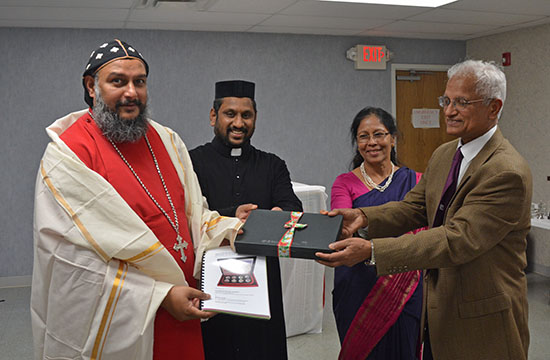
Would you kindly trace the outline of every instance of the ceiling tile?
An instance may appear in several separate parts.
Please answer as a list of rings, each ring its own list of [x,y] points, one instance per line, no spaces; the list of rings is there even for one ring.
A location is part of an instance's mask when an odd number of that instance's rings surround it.
[[[459,24],[447,23],[416,22],[403,20],[401,21],[397,21],[392,23],[375,29],[375,30],[388,31],[408,32],[444,34],[469,34],[489,30],[495,27],[494,26],[484,25]]]
[[[512,25],[504,26],[491,30],[485,32],[481,32],[477,35],[481,36],[485,36],[512,31],[527,28],[533,27],[550,23],[550,18],[545,18],[540,20],[527,23],[517,24]]]
[[[357,34],[357,30],[347,29],[320,28],[313,29],[308,27],[301,27],[279,26],[268,26],[258,25],[260,26],[255,26],[250,29],[249,32],[268,33],[278,33],[301,34],[328,35],[351,36]]]
[[[527,23],[518,24],[510,25],[509,27],[512,29],[517,28],[521,28],[537,26],[541,25],[548,24],[550,23],[550,17],[547,17],[545,18]]]
[[[0,19],[0,27],[18,27],[41,28],[73,28],[104,29],[120,29],[124,28],[124,23],[121,21],[93,21],[71,20],[15,20],[17,21],[11,20]]]
[[[343,3],[325,2],[314,0],[302,0],[280,12],[280,14],[295,15],[321,16],[332,17],[332,16],[377,19],[375,18],[394,19],[400,19],[419,14],[432,9],[429,8],[393,6],[350,3]]]
[[[0,7],[0,19],[37,20],[42,20],[46,22],[51,21],[85,21],[89,20],[110,21],[124,21],[128,15],[130,10],[124,9],[87,8],[84,12],[82,8],[64,8],[42,7]]]
[[[297,1],[295,0],[218,0],[208,9],[209,11],[232,12],[256,13],[271,14],[277,13]]]
[[[508,25],[517,23],[521,23],[538,20],[545,16],[524,15],[510,14],[494,12],[476,11],[453,10],[447,9],[437,9],[408,18],[407,20],[416,21],[429,21],[449,23],[471,24],[504,25]]]
[[[364,19],[352,18],[330,17],[297,16],[284,15],[274,15],[260,24],[263,26],[280,26],[301,27],[335,29],[350,29],[363,30],[387,24],[393,21],[392,20],[380,19]]]
[[[137,5],[147,0],[0,0],[0,26],[102,28],[160,29],[169,30],[263,32],[342,35],[356,35],[453,39],[473,38],[543,24],[550,23],[550,0],[460,0],[436,9],[421,7],[408,7],[381,5],[327,2],[315,0],[200,0],[196,3],[178,3],[162,2],[154,7],[143,8]]]
[[[127,21],[140,22],[167,22],[176,23],[180,22],[185,23],[224,24],[239,25],[254,25],[266,19],[270,16],[265,14],[226,13],[222,12],[200,11],[195,10],[182,4],[165,4],[156,8],[140,9],[132,10]]]
[[[448,9],[471,10],[479,10],[483,11],[507,13],[513,14],[536,15],[541,15],[550,16],[550,0],[461,0],[444,6],[442,7]]]
[[[495,28],[490,30],[484,31],[479,32],[467,35],[467,40],[481,37],[488,36],[501,33],[504,31],[502,30],[506,28],[507,27],[498,27],[500,28]]]
[[[357,35],[360,36],[385,37],[404,38],[432,39],[437,40],[465,40],[466,35],[460,34],[450,34],[434,33],[430,33],[403,31],[388,31],[372,30],[368,30]]]
[[[248,25],[240,25],[218,24],[205,24],[189,23],[145,22],[138,22],[128,21],[125,27],[129,29],[138,29],[161,30],[176,30],[199,31],[209,31],[232,32],[243,32],[247,31],[251,27]]]
[[[114,8],[129,9],[132,7],[135,0],[0,0],[0,7],[61,7],[76,8],[74,7],[83,8]]]

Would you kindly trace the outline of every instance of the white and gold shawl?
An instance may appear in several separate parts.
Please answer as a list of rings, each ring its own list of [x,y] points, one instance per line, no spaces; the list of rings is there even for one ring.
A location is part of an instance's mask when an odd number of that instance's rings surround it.
[[[34,262],[31,309],[35,354],[36,359],[52,358],[91,359],[152,359],[153,321],[157,310],[169,289],[175,284],[186,285],[185,276],[176,262],[147,226],[103,177],[88,168],[58,136],[88,110],[81,110],[59,119],[46,129],[51,140],[42,159],[36,183],[34,225]],[[186,148],[179,136],[171,130],[152,121],[151,125],[157,130],[177,171],[185,192],[186,215],[195,250],[196,261],[194,271],[195,278],[199,276],[201,255],[206,249],[218,247],[224,238],[233,242],[241,223],[238,219],[220,216],[217,212],[208,209]]]

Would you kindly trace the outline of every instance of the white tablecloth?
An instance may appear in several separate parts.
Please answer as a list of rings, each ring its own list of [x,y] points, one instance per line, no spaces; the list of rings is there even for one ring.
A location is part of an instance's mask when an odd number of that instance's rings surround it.
[[[533,219],[532,217],[531,222],[531,226],[534,227],[542,228],[548,230],[550,230],[550,219]]]
[[[322,331],[324,289],[324,278],[325,268],[313,260],[280,258],[284,312],[285,314],[286,333],[288,337],[306,333],[318,333]],[[304,211],[317,213],[321,210],[326,210],[327,195],[323,186],[309,185],[292,182],[293,188],[297,196],[302,202]]]

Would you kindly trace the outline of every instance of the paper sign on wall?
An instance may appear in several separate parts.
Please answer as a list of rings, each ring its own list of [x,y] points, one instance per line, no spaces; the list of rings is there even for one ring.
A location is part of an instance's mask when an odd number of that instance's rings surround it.
[[[412,124],[414,128],[440,128],[439,121],[439,117],[440,109],[413,109],[411,119],[412,117]]]

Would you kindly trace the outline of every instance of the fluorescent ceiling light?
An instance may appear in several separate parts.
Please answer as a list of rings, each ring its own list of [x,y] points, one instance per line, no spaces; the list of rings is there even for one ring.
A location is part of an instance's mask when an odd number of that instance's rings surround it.
[[[373,4],[390,5],[409,6],[428,7],[437,7],[451,3],[458,0],[318,0],[321,1],[344,2],[357,3]]]

